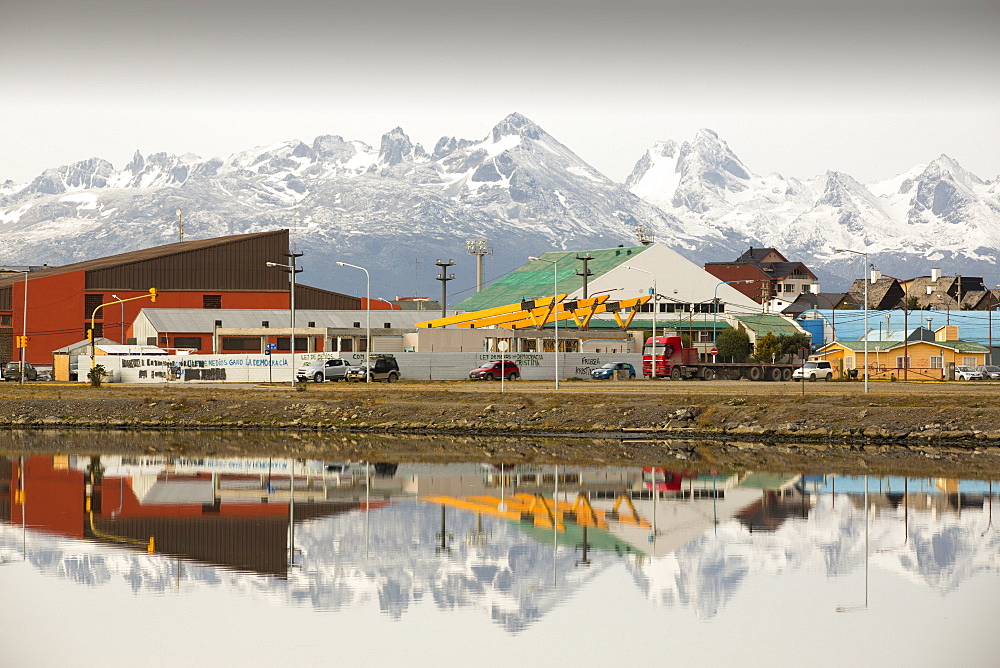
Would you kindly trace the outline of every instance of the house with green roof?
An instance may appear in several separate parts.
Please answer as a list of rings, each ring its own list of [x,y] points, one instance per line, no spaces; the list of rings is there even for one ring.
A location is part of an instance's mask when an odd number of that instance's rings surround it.
[[[858,375],[863,374],[866,356],[869,378],[919,380],[953,380],[955,366],[968,366],[972,367],[985,365],[989,348],[981,344],[959,339],[957,327],[947,326],[935,331],[935,340],[878,340],[834,341],[820,348],[811,358],[830,361],[842,376],[850,375],[851,370],[858,370]]]

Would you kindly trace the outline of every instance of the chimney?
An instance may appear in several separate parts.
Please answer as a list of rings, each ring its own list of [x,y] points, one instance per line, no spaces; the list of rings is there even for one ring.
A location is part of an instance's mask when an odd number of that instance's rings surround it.
[[[931,279],[933,283],[939,280],[941,276],[941,269],[936,268],[931,270]]]
[[[819,283],[813,283],[809,285],[810,293],[816,295],[814,294],[818,294],[821,292]]]

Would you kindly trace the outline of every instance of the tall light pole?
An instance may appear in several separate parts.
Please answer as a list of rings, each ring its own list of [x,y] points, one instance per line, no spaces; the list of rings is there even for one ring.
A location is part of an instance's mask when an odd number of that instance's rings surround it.
[[[124,332],[125,334],[124,325],[124,302],[121,302],[120,334],[122,339],[121,343],[125,346],[125,339]],[[120,299],[116,294],[112,294],[113,299],[120,300]]]
[[[488,246],[488,239],[484,238],[472,238],[466,239],[467,253],[476,256],[477,260],[476,285],[476,293],[481,292],[483,280],[483,261],[484,255],[493,255],[493,249]]]
[[[653,341],[651,353],[651,373],[649,377],[650,380],[657,378],[656,350],[657,352],[656,335],[657,295],[656,277],[653,272],[624,264],[623,268],[642,272],[648,274],[652,277],[652,288],[653,292],[652,299],[652,335],[651,337]]]
[[[366,276],[366,342],[365,351],[366,383],[371,383],[370,350],[372,346],[370,320],[370,275],[367,269],[363,267],[339,261],[335,263],[340,266],[354,268],[365,272]]]
[[[290,343],[291,365],[291,384],[293,388],[297,388],[296,368],[295,363],[296,359],[295,352],[295,275],[303,270],[300,268],[296,268],[296,259],[302,256],[302,253],[286,253],[285,256],[291,259],[288,265],[271,262],[267,262],[265,266],[281,268],[290,273]]]
[[[864,257],[864,267],[865,273],[863,274],[864,286],[864,364],[864,392],[869,393],[869,378],[868,355],[869,350],[868,341],[868,314],[869,306],[868,287],[869,281],[868,270],[868,253],[846,249],[835,249],[835,252],[842,253],[851,253]]]
[[[742,279],[744,280],[723,281],[718,283],[715,287],[713,297],[713,346],[717,347],[716,343],[717,331],[718,295],[717,297],[718,288],[723,284],[746,283],[750,283],[755,282],[756,279]]]
[[[26,329],[27,311],[28,277],[28,271],[24,271],[24,289],[23,302],[22,325],[22,344],[19,357],[20,359],[20,372],[19,385],[24,383],[25,370],[24,368],[27,345],[27,333]]]
[[[447,291],[447,282],[456,278],[453,273],[449,274],[446,272],[447,268],[453,266],[455,263],[453,259],[446,261],[438,259],[435,264],[441,268],[441,273],[437,274],[436,279],[441,281],[442,287],[441,316],[442,318],[446,317]]]
[[[554,327],[555,333],[554,337],[555,347],[555,388],[557,391],[560,387],[559,380],[559,348],[557,302],[558,289],[557,260],[550,260],[538,257],[530,256],[528,261],[541,261],[553,264],[553,274],[554,286],[552,307],[552,311],[554,318]]]

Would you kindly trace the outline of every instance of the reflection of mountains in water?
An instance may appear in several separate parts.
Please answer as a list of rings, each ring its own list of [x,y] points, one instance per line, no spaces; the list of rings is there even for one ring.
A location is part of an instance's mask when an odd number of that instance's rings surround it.
[[[805,511],[805,517],[791,516],[772,532],[753,532],[738,518],[722,520],[716,533],[710,527],[663,558],[626,558],[614,552],[591,551],[588,567],[576,566],[582,555],[577,545],[560,545],[553,561],[552,545],[540,542],[538,532],[525,533],[520,525],[449,508],[445,512],[444,551],[441,547],[441,506],[408,500],[388,507],[308,520],[296,527],[296,545],[302,552],[300,564],[285,577],[232,571],[124,548],[28,532],[27,559],[39,571],[94,587],[121,580],[133,590],[159,593],[205,585],[325,610],[348,610],[372,604],[397,620],[427,596],[438,609],[481,609],[510,632],[521,631],[563,602],[612,565],[623,561],[632,569],[636,585],[658,604],[691,607],[700,618],[712,618],[735,594],[750,574],[782,574],[804,569],[836,576],[863,570],[865,560],[865,515],[856,498],[826,496]],[[910,507],[905,535],[902,506],[874,513],[869,528],[870,566],[894,572],[946,594],[977,573],[997,570],[1000,542],[984,511],[966,507],[962,513],[938,514]],[[4,523],[0,528],[0,562],[21,559],[22,529]]]
[[[751,573],[777,575],[804,569],[837,577],[862,571],[865,564],[865,518],[862,498],[823,496],[807,512],[805,518],[789,519],[773,531],[754,532],[737,518],[720,523],[716,534],[710,530],[661,559],[630,564],[634,581],[654,603],[666,606],[680,605],[692,608],[701,619],[712,618],[728,602]],[[880,509],[872,514],[868,529],[869,567],[894,572],[946,595],[980,572],[1000,572],[1000,536],[989,524],[988,499],[980,509],[966,508],[960,513],[945,513],[901,507]]]

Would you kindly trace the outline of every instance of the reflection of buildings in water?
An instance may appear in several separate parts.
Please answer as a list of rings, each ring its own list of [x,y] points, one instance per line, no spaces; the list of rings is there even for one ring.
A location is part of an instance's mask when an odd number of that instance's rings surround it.
[[[74,544],[33,533],[28,554],[37,568],[93,585],[119,578],[137,590],[169,592],[176,587],[220,586],[284,602],[340,611],[372,604],[397,619],[422,600],[442,608],[480,609],[511,633],[523,630],[614,564],[626,563],[639,587],[659,604],[689,606],[700,617],[711,617],[733,597],[750,574],[790,572],[802,568],[833,574],[854,572],[864,564],[864,512],[860,487],[844,477],[797,485],[795,476],[778,476],[775,483],[758,474],[686,476],[676,489],[662,489],[656,507],[657,534],[652,535],[653,500],[638,471],[560,470],[559,531],[544,521],[551,510],[552,470],[498,475],[477,465],[403,468],[395,478],[372,479],[372,510],[364,512],[365,484],[345,478],[325,484],[314,474],[307,502],[306,473],[296,484],[296,545],[302,552],[301,566],[286,572],[287,476],[260,487],[260,476],[169,470],[170,482],[214,485],[215,501],[207,504],[199,489],[155,487],[167,481],[168,471],[127,470],[108,458],[95,502],[95,526],[104,533],[140,538],[158,533],[157,547],[170,543],[170,553],[185,559],[225,565],[227,570],[187,563],[181,574],[176,558],[110,545]],[[998,532],[986,532],[988,502],[974,508],[974,499],[993,500],[965,480],[956,489],[930,481],[911,480],[906,494],[901,480],[871,481],[871,560],[874,567],[896,571],[947,592],[982,570],[997,570]],[[85,462],[29,458],[28,523],[65,536],[85,538],[88,532],[82,507]],[[32,510],[32,476],[72,503],[61,510],[41,502]],[[638,517],[616,522],[608,513],[625,492]],[[10,484],[17,462],[0,467],[0,488],[7,490],[6,521],[11,521]],[[0,525],[0,553],[20,548],[20,534]],[[575,504],[581,490],[605,525],[587,520],[587,507]],[[256,524],[265,545],[255,556],[250,524]],[[447,554],[436,551],[442,533],[452,536]],[[521,511],[536,502],[530,523]],[[585,526],[588,566],[582,565]],[[628,516],[627,504],[619,504],[619,516]],[[173,528],[184,535],[167,538]],[[493,505],[492,513],[475,505]]]

